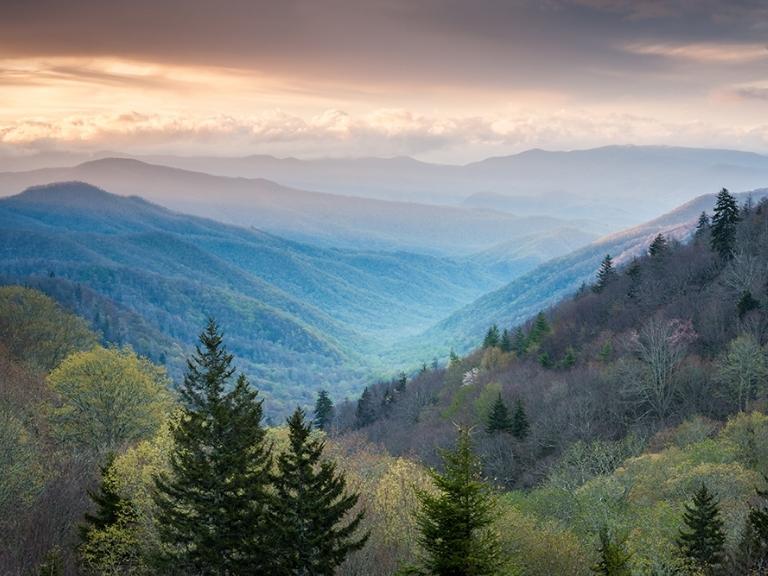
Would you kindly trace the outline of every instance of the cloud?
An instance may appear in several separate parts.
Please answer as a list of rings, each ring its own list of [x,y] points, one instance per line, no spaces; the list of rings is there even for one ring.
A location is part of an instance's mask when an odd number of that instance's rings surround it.
[[[757,43],[730,44],[726,43],[703,43],[681,44],[659,43],[636,43],[625,46],[627,51],[635,54],[657,56],[674,59],[686,60],[704,63],[717,63],[732,64],[749,63],[761,61],[768,61],[768,45]]]
[[[0,124],[0,146],[26,151],[59,149],[95,151],[110,147],[129,152],[149,151],[205,154],[214,148],[218,154],[264,153],[310,157],[332,156],[405,155],[449,161],[460,161],[496,154],[510,153],[534,147],[569,149],[613,143],[654,144],[660,142],[681,145],[735,146],[740,143],[764,150],[768,147],[768,126],[727,127],[698,122],[665,122],[649,117],[626,114],[596,115],[583,110],[560,111],[555,113],[490,114],[486,116],[454,116],[424,115],[403,109],[381,109],[357,116],[337,109],[328,109],[320,114],[304,117],[275,109],[249,118],[224,115],[191,117],[133,112],[86,116],[72,115],[54,120],[27,120]]]

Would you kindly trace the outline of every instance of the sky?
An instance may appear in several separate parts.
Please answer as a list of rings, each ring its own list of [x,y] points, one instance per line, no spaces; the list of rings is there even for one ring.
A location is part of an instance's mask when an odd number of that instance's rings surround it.
[[[652,144],[731,148],[768,153],[768,0],[373,0],[1,0],[0,5],[0,155],[57,150],[226,155],[267,154],[302,157],[407,155],[430,161],[458,163],[535,148],[572,149],[615,144]]]

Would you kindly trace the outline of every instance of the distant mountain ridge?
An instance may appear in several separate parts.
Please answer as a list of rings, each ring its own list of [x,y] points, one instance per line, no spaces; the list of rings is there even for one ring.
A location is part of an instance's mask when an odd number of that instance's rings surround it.
[[[30,283],[76,309],[87,292],[101,311],[112,309],[110,318],[90,316],[96,325],[124,321],[138,327],[127,341],[139,351],[160,360],[160,350],[176,350],[177,357],[164,359],[178,373],[182,356],[209,315],[219,319],[244,369],[273,398],[278,410],[296,401],[309,402],[316,387],[325,386],[341,396],[381,369],[376,355],[392,342],[423,329],[483,293],[497,281],[480,267],[424,255],[320,248],[290,241],[262,232],[177,213],[137,197],[120,197],[78,181],[32,188],[16,196],[0,200],[0,275],[4,282]],[[125,333],[106,325],[105,331]]]

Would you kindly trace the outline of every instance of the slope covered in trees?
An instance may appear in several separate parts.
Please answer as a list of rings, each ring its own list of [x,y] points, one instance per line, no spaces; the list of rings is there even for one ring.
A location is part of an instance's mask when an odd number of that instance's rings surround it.
[[[173,375],[179,376],[184,350],[193,339],[195,331],[208,315],[214,315],[225,325],[240,363],[268,395],[279,400],[309,404],[316,386],[333,387],[337,395],[351,389],[364,372],[380,368],[376,357],[391,341],[418,332],[499,282],[495,276],[476,265],[412,254],[323,249],[287,241],[256,230],[248,230],[175,213],[139,199],[118,197],[85,184],[70,183],[31,189],[20,195],[0,201],[0,274],[7,283],[24,283],[39,288],[89,319],[112,343],[130,343],[138,351],[166,364]]]

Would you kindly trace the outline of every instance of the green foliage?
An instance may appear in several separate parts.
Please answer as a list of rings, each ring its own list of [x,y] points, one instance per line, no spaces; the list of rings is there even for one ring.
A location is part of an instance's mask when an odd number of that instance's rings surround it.
[[[530,426],[526,412],[522,401],[519,397],[516,401],[510,429],[511,434],[517,439],[523,441],[528,437]]]
[[[87,352],[76,352],[65,359],[48,377],[48,384],[57,399],[48,414],[54,435],[65,444],[82,449],[106,453],[153,435],[165,419],[170,408],[169,381],[163,369],[138,356],[131,349],[105,348],[97,347]]]
[[[601,292],[611,283],[617,278],[617,274],[613,266],[613,261],[609,253],[603,259],[599,270],[598,271],[595,285],[593,287],[593,291],[597,293]]]
[[[598,562],[593,566],[592,571],[601,576],[631,576],[632,572],[630,566],[630,561],[632,554],[625,549],[626,537],[618,538],[614,537],[609,533],[608,528],[604,526],[599,533]]]
[[[697,221],[697,225],[695,231],[695,236],[697,239],[709,231],[710,225],[710,219],[706,212],[702,211]]]
[[[2,286],[0,290],[0,338],[12,356],[28,364],[33,368],[45,372],[51,370],[70,354],[79,350],[86,350],[96,345],[98,339],[82,319],[67,312],[54,301],[36,290],[14,286]]]
[[[59,547],[53,547],[46,555],[36,572],[37,576],[64,576],[64,563],[61,556],[62,556]]]
[[[370,388],[366,387],[358,400],[356,410],[356,427],[361,428],[370,425],[375,421],[376,416],[376,412]]]
[[[459,431],[459,437],[455,450],[443,452],[444,473],[431,472],[438,493],[419,492],[421,507],[417,517],[420,534],[418,540],[423,552],[422,560],[423,572],[436,576],[479,576],[496,574],[501,566],[499,538],[494,528],[494,498],[489,488],[481,479],[479,462],[472,451],[469,431],[464,428]]]
[[[512,346],[518,357],[522,357],[527,351],[529,344],[528,339],[523,331],[522,327],[518,327],[515,331]]]
[[[212,319],[200,337],[200,345],[191,359],[181,388],[182,414],[173,427],[174,448],[170,458],[170,473],[160,473],[156,479],[157,524],[163,545],[163,564],[168,572],[184,574],[198,572],[214,575],[269,572],[273,535],[267,512],[272,503],[268,488],[272,457],[262,425],[262,404],[242,374],[228,391],[234,371],[231,365],[233,359],[224,346],[216,324]]]
[[[12,520],[12,510],[17,509],[30,499],[42,488],[43,480],[43,471],[40,451],[34,438],[21,419],[8,408],[0,405],[0,528],[8,521]]]
[[[733,255],[733,250],[736,237],[736,229],[740,216],[735,198],[731,195],[727,189],[723,188],[718,194],[711,222],[711,249],[725,259],[730,259]]]
[[[271,552],[277,562],[270,573],[276,575],[314,574],[320,576],[332,576],[335,570],[351,552],[361,549],[368,538],[368,534],[356,535],[364,513],[358,512],[347,521],[346,517],[356,505],[359,497],[356,493],[347,493],[345,476],[337,472],[335,463],[322,459],[324,440],[311,437],[311,425],[305,422],[304,412],[298,408],[288,421],[289,435],[289,448],[278,456],[277,463],[278,473],[275,479],[276,500],[274,529],[279,534],[278,541]]]
[[[649,256],[653,258],[657,258],[667,254],[669,246],[666,237],[660,233],[654,239],[650,245],[648,251]]]
[[[683,519],[685,528],[681,528],[677,543],[682,555],[690,560],[700,569],[709,570],[720,566],[724,560],[724,551],[725,537],[718,502],[714,495],[710,493],[703,482],[700,487],[694,495],[691,504],[686,504]]]
[[[483,341],[482,347],[485,349],[493,347],[498,347],[500,342],[500,334],[498,326],[494,323],[488,330]]]
[[[486,431],[488,434],[509,433],[513,431],[513,422],[510,413],[499,392],[489,414],[486,425]]]
[[[749,312],[760,309],[760,302],[752,296],[751,292],[747,290],[743,292],[737,304],[738,319],[742,320]]]
[[[541,343],[547,335],[551,333],[552,329],[546,317],[543,312],[539,312],[535,318],[528,337],[529,344],[537,345]]]
[[[502,332],[500,340],[499,347],[502,352],[511,352],[513,349],[513,344],[512,337],[508,329],[505,328]]]
[[[325,431],[329,429],[333,421],[335,412],[334,405],[326,390],[320,390],[315,404],[314,413],[314,423],[317,428]]]

